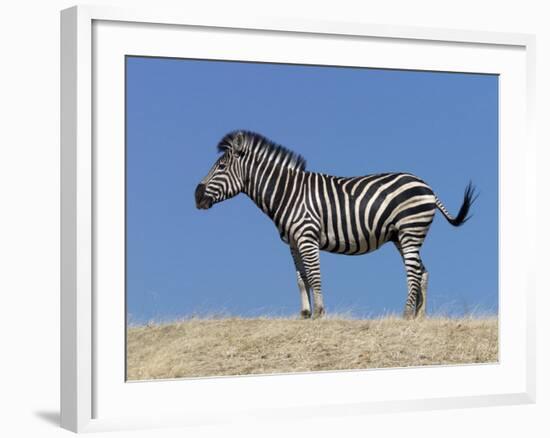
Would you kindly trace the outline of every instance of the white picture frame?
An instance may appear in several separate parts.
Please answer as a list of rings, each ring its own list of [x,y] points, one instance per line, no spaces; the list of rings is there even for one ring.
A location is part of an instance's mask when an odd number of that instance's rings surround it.
[[[89,6],[78,6],[61,11],[61,426],[76,432],[198,424],[218,424],[252,417],[257,421],[287,418],[445,408],[530,403],[535,401],[535,288],[534,273],[535,235],[513,234],[518,225],[528,223],[528,229],[535,229],[535,211],[512,204],[512,199],[535,205],[535,145],[532,131],[534,92],[534,37],[530,35],[348,23],[250,17],[239,14],[230,17],[198,16],[189,11],[137,10]],[[124,113],[120,106],[124,88],[123,59],[125,54],[289,62],[364,66],[393,68],[483,72],[500,74],[500,229],[499,364],[315,373],[278,376],[258,376],[146,382],[124,382],[122,366],[124,353],[121,336],[124,300],[121,243],[123,236],[123,156]]]

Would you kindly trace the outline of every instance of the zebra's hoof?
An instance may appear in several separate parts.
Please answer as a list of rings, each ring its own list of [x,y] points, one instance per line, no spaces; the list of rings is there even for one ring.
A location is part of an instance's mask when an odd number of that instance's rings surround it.
[[[420,310],[416,312],[415,319],[425,319],[426,317],[426,315],[425,310]]]
[[[311,311],[309,310],[302,310],[300,314],[302,319],[307,319],[311,318]]]
[[[415,313],[412,311],[405,311],[403,315],[403,319],[407,320],[411,320],[415,319]]]
[[[325,312],[324,308],[318,308],[320,309],[315,309],[313,316],[313,320],[314,319],[322,318],[325,314]]]

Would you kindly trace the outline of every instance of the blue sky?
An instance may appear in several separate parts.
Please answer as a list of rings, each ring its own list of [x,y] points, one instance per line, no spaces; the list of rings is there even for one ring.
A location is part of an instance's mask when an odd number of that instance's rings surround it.
[[[254,130],[306,157],[309,170],[344,176],[393,171],[412,172],[427,182],[454,215],[458,210],[466,184],[471,179],[481,193],[473,208],[473,218],[462,227],[454,228],[438,212],[420,255],[430,274],[427,312],[456,315],[471,312],[496,313],[498,309],[498,76],[487,75],[169,59],[131,57],[127,59],[126,229],[127,267],[127,306],[129,323],[169,320],[196,314],[271,315],[298,315],[301,306],[291,255],[270,220],[243,194],[205,211],[196,210],[193,196],[195,188],[217,157],[216,144],[226,132],[237,129]],[[360,317],[402,312],[406,295],[406,279],[403,264],[394,246],[389,243],[374,253],[354,257],[321,253],[321,269],[325,303],[328,312],[349,312]]]

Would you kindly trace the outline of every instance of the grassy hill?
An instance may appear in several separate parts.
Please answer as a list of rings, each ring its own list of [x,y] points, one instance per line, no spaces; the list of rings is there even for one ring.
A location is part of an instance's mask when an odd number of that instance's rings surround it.
[[[127,334],[127,376],[129,380],[232,375],[283,373],[326,370],[335,370],[497,362],[498,358],[498,326],[496,317],[455,319],[443,318],[428,318],[423,320],[407,321],[393,317],[365,320],[333,317],[316,320],[305,320],[278,318],[247,318],[202,319],[194,318],[171,323],[129,327]]]

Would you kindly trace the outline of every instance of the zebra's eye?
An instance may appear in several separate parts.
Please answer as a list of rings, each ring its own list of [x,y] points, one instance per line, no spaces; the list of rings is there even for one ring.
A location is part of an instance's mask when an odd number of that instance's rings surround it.
[[[224,170],[226,168],[226,164],[224,163],[219,163],[218,167],[220,170]]]

